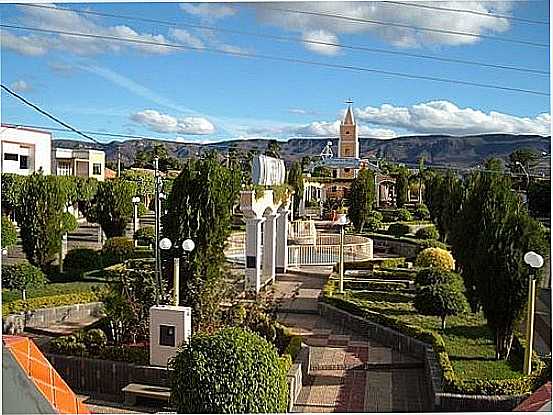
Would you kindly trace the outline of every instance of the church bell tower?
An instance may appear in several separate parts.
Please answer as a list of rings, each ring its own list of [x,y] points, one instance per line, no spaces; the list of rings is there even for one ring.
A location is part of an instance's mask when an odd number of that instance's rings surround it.
[[[345,103],[348,105],[344,118],[340,124],[339,155],[340,158],[359,158],[359,150],[358,129],[354,119],[352,106],[353,102],[350,100]],[[339,169],[339,178],[354,178],[356,175],[355,169],[350,168]]]

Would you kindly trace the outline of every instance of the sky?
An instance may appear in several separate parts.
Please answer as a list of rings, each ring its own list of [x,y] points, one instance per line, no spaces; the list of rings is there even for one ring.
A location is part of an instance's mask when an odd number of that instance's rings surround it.
[[[146,136],[181,142],[210,142],[231,139],[310,137],[335,137],[348,99],[352,101],[361,136],[385,139],[407,135],[441,134],[460,135],[499,133],[550,135],[549,1],[530,1],[463,1],[415,2],[411,4],[469,11],[457,12],[383,2],[229,3],[75,3],[41,4],[47,8],[8,4],[0,4],[1,24],[108,37],[88,38],[10,28],[0,28],[2,84],[79,130]],[[1,122],[54,128],[60,126],[2,91]],[[535,91],[539,94],[395,76],[373,70]],[[405,55],[422,55],[541,71],[547,74],[462,64],[414,57]],[[54,132],[54,138],[75,138],[73,133]],[[118,41],[110,38],[133,39],[135,43]],[[102,142],[113,138],[95,135]],[[81,12],[110,14],[114,17]],[[473,34],[468,36],[443,31]]]

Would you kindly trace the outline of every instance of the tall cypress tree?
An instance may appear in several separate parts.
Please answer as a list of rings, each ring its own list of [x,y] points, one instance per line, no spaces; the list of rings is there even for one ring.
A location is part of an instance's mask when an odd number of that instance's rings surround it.
[[[369,169],[364,169],[359,172],[357,179],[356,177],[351,186],[349,197],[349,204],[348,215],[353,224],[356,231],[358,232],[362,232],[365,224],[368,219],[372,209],[375,197],[375,190],[374,175]]]
[[[300,161],[294,161],[288,174],[288,179],[287,181],[294,191],[293,206],[294,216],[298,215],[300,203],[303,197],[304,188],[302,167]]]

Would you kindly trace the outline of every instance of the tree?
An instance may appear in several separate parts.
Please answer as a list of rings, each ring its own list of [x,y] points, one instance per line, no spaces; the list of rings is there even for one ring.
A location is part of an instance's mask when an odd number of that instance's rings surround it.
[[[20,204],[17,208],[17,216],[19,220],[23,250],[30,263],[43,269],[53,261],[61,246],[62,235],[65,231],[62,226],[63,214],[67,198],[62,185],[56,176],[45,176],[40,172],[36,172],[27,177],[23,185]]]
[[[551,213],[551,181],[534,181],[530,183],[528,190],[528,208],[531,214],[538,217],[550,217]]]
[[[522,168],[516,163],[519,163],[528,171],[539,163],[539,155],[538,151],[532,148],[521,148],[512,152],[509,156],[509,164],[508,166],[511,172],[516,173],[523,173]]]
[[[295,160],[292,164],[291,168],[288,173],[288,178],[287,182],[292,188],[294,192],[293,201],[293,209],[294,215],[298,215],[300,204],[303,197],[304,188],[303,179],[303,175],[300,161]]]
[[[474,308],[475,297],[481,305],[488,325],[495,335],[496,358],[507,359],[511,349],[514,328],[526,305],[529,273],[529,268],[523,261],[524,254],[531,249],[546,256],[547,248],[544,228],[540,223],[529,217],[525,208],[520,204],[516,194],[512,192],[510,178],[497,174],[476,172],[471,175],[467,182],[464,200],[452,233],[451,244],[466,286],[469,290],[469,300]]]
[[[11,173],[1,173],[1,194],[2,210],[11,215],[13,214],[12,219],[17,219],[13,217],[16,212],[16,208],[20,203],[23,185],[27,177]]]
[[[10,219],[5,215],[1,215],[1,248],[8,248],[15,245],[17,240],[17,232],[16,227]]]
[[[90,209],[86,213],[87,221],[98,223],[108,238],[119,236],[124,236],[127,224],[132,218],[133,212],[132,197],[136,195],[136,184],[132,182],[118,178],[118,179],[100,182],[95,196],[91,203]]]
[[[189,237],[195,242],[196,247],[189,256],[188,261],[182,261],[180,270],[181,282],[180,298],[183,303],[191,307],[195,316],[195,325],[207,325],[217,316],[220,298],[217,298],[223,283],[225,258],[223,251],[231,228],[231,209],[240,189],[240,173],[238,169],[230,170],[217,161],[215,154],[210,153],[202,160],[189,160],[180,174],[175,180],[167,204],[168,213],[162,218],[164,236],[172,240],[176,245]],[[168,270],[164,275],[171,274],[173,270]]]
[[[499,172],[503,172],[505,166],[503,160],[502,160],[498,158],[490,157],[492,158],[487,159],[485,163],[484,164],[484,168],[487,170]]]
[[[267,146],[265,153],[265,155],[276,158],[280,158],[280,152],[281,148],[279,143],[275,140],[270,140]]]
[[[318,166],[314,168],[312,174],[313,177],[332,177],[332,169],[329,168],[324,166]]]
[[[467,310],[468,306],[466,298],[463,293],[464,289],[463,285],[463,281],[458,274],[439,268],[431,268],[420,271],[415,280],[416,286],[416,292],[413,304],[416,310],[423,314],[439,316],[441,320],[441,327],[443,331],[446,327],[446,317],[459,314]]]
[[[170,156],[165,145],[163,144],[155,144],[151,147],[137,151],[133,165],[135,167],[153,169],[154,167],[154,160],[155,156],[159,157],[159,170],[166,172],[171,169],[180,169],[181,164],[178,158]]]
[[[21,291],[23,301],[26,301],[26,291],[31,288],[39,288],[48,282],[45,275],[41,269],[27,262],[23,262],[17,264],[2,266],[2,287]]]
[[[409,185],[409,178],[407,169],[403,168],[400,168],[396,179],[395,189],[396,189],[396,208],[402,208],[405,204],[407,202]]]
[[[374,174],[369,169],[362,169],[352,183],[349,196],[349,204],[348,215],[353,224],[356,232],[362,232],[364,227],[370,216],[375,198],[375,191]]]

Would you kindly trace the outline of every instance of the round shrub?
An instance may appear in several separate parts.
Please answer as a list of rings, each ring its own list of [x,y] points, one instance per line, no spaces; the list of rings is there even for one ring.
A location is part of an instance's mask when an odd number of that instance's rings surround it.
[[[102,268],[102,259],[100,255],[100,252],[89,248],[75,248],[68,252],[64,260],[64,269],[69,272],[73,271],[79,273]]]
[[[409,233],[410,229],[409,225],[401,223],[393,223],[389,226],[388,230],[388,234],[395,235],[393,236],[399,237],[403,236]]]
[[[74,215],[69,212],[64,212],[62,216],[62,229],[66,232],[71,232],[75,231],[78,227],[78,223],[77,220]]]
[[[415,232],[415,237],[419,239],[429,240],[430,239],[437,239],[438,237],[438,232],[435,226],[427,226],[417,230],[416,234]]]
[[[407,209],[403,208],[402,208],[398,210],[397,215],[399,221],[411,221],[412,219],[412,214]]]
[[[435,267],[442,268],[450,270],[454,269],[454,260],[451,254],[447,250],[439,248],[426,248],[419,253],[417,257],[415,262],[415,266],[420,267]]]
[[[424,204],[418,204],[416,207],[414,214],[415,218],[419,220],[428,220],[430,217],[430,213],[428,207]]]
[[[134,235],[134,239],[137,240],[138,244],[140,245],[144,245],[148,246],[150,245],[154,245],[155,241],[155,230],[153,226],[145,226],[147,227],[142,227],[138,229],[136,233]]]
[[[286,411],[288,389],[286,381],[286,372],[281,364],[275,347],[253,332],[239,328],[225,328],[213,335],[200,333],[193,336],[190,341],[182,347],[174,358],[170,360],[169,366],[174,370],[170,373],[172,386],[171,399],[178,413],[277,413]]]
[[[107,239],[102,250],[102,256],[104,265],[109,264],[113,264],[120,263],[128,259],[132,258],[134,251],[134,244],[132,240],[126,237],[114,237]]]
[[[39,268],[27,262],[22,262],[22,263],[10,265],[6,265],[2,267],[2,284],[3,288],[15,289],[22,291],[32,288],[38,288],[47,283],[47,279],[43,271]]]
[[[7,248],[15,245],[17,240],[17,232],[15,224],[5,215],[1,215],[1,248]]]

